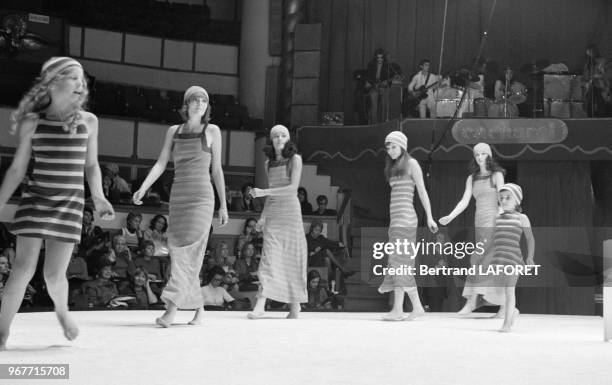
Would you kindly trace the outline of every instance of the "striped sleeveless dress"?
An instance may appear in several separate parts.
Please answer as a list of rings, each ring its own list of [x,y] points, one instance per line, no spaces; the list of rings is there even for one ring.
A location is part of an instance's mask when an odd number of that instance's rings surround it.
[[[390,224],[388,233],[389,237],[389,242],[394,243],[399,239],[403,244],[404,238],[413,243],[416,241],[418,223],[418,219],[413,204],[414,190],[415,184],[413,180],[410,176],[398,176],[390,178],[391,193],[390,202]],[[381,293],[392,291],[395,287],[401,287],[407,292],[412,292],[417,290],[417,288],[414,276],[410,274],[404,275],[386,275],[381,285],[378,290]],[[388,258],[388,267],[415,266],[415,261],[414,256],[392,253]]]
[[[486,251],[482,254],[474,253],[470,256],[470,262],[472,266],[478,266],[482,265],[484,269],[490,264],[493,248],[493,238],[495,223],[495,219],[498,214],[498,192],[496,187],[492,185],[491,176],[477,176],[473,179],[472,186],[472,192],[476,202],[475,219],[475,243],[482,242]],[[487,280],[490,278],[477,275],[468,275],[466,280],[462,295],[466,298],[476,295],[482,295],[486,301],[492,304],[499,305],[503,303],[504,299],[503,288],[487,286]]]
[[[306,282],[307,246],[300,205],[296,194],[283,196],[267,196],[264,209],[266,216],[263,231],[263,243],[262,256],[258,271],[258,275],[262,288],[262,296],[282,303],[304,303],[308,301]],[[287,172],[288,159],[282,161],[270,161],[268,170],[269,184],[270,188],[286,186],[290,184],[290,177]]]
[[[503,213],[496,218],[495,223],[495,231],[493,241],[494,254],[492,258],[491,264],[496,265],[524,265],[523,257],[520,246],[520,242],[523,231],[523,214],[517,213]]]
[[[32,138],[33,171],[28,176],[11,229],[14,234],[20,236],[47,239],[71,243],[79,243],[81,239],[81,232],[84,203],[84,169],[87,151],[88,132],[85,125],[78,125],[74,134],[63,130],[64,122],[48,120],[41,116]]]
[[[199,277],[214,211],[214,193],[210,178],[211,150],[207,143],[205,133],[206,127],[199,133],[181,133],[183,126],[177,129],[173,139],[174,177],[169,205],[168,245],[170,250],[171,266],[171,272],[169,280],[160,297],[166,304],[170,302],[180,308],[187,309],[195,309],[203,306]]]

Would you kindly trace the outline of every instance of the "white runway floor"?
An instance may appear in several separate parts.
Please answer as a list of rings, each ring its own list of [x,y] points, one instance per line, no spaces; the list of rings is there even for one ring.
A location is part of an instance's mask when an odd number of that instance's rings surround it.
[[[459,320],[454,314],[434,313],[412,322],[381,322],[379,313],[302,313],[300,320],[271,319],[248,321],[244,312],[207,312],[204,324],[198,327],[185,325],[191,318],[193,312],[179,312],[174,328],[162,329],[154,326],[153,321],[161,313],[146,311],[73,312],[81,330],[81,336],[74,342],[65,341],[53,313],[23,313],[16,316],[7,350],[0,353],[0,363],[70,363],[70,380],[25,380],[0,382],[15,384],[165,384],[221,384],[225,385],[278,384],[366,384],[370,385],[405,384],[459,385],[494,384],[530,385],[567,384],[612,385],[612,344],[603,342],[603,322],[601,317],[537,315],[520,315],[511,334],[497,333],[502,320],[484,319],[485,314]],[[286,313],[270,313],[275,317],[283,317]]]

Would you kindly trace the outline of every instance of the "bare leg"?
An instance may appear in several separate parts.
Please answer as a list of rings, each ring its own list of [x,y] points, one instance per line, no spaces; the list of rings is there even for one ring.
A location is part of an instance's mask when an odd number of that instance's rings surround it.
[[[290,311],[287,317],[285,318],[290,319],[298,319],[300,311],[301,311],[300,303],[290,303]]]
[[[177,306],[173,303],[169,301],[168,301],[167,305],[166,310],[163,315],[155,320],[157,324],[165,328],[167,328],[171,326],[172,322],[173,322],[177,312]]]
[[[399,321],[404,319],[405,315],[403,311],[404,293],[404,289],[400,287],[395,287],[393,293],[393,304],[392,309],[389,313],[385,314],[382,318],[383,320],[394,321]]]
[[[467,299],[466,303],[462,309],[456,314],[460,315],[467,315],[472,313],[476,308],[477,295],[472,295],[467,298]]]
[[[515,288],[516,282],[518,277],[514,276],[509,277],[510,283],[505,289],[505,304],[506,310],[504,320],[502,327],[499,331],[502,332],[510,332],[513,325],[519,313],[518,309],[516,309],[516,303]]]
[[[65,337],[69,340],[73,340],[79,335],[79,330],[75,322],[69,314],[68,307],[68,281],[66,277],[66,272],[74,246],[73,242],[71,243],[47,240],[46,244],[44,270],[44,276],[49,295],[53,301],[56,315],[63,329]]]
[[[413,320],[424,315],[425,311],[421,303],[420,298],[418,294],[418,292],[415,287],[414,290],[409,290],[408,295],[411,301],[413,310],[412,311],[405,320]]]
[[[23,300],[26,288],[28,284],[35,272],[42,241],[42,239],[22,237],[18,235],[16,245],[16,254],[12,269],[4,290],[0,312],[0,351],[5,350],[10,330],[11,323]]]
[[[201,325],[203,320],[204,312],[204,308],[202,307],[196,310],[194,317],[190,322],[187,323],[190,325]]]
[[[248,313],[247,316],[250,319],[256,319],[261,318],[265,316],[265,306],[267,299],[267,298],[261,295],[262,291],[262,287],[260,285],[259,287],[256,303],[254,307],[252,312]]]

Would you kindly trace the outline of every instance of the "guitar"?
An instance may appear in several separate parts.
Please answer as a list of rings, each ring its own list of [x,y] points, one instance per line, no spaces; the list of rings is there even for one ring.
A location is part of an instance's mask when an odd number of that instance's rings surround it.
[[[410,91],[410,94],[413,98],[419,102],[424,99],[427,98],[427,94],[428,90],[435,86],[440,82],[438,81],[435,82],[431,84],[432,85],[426,86],[424,85],[413,91]]]

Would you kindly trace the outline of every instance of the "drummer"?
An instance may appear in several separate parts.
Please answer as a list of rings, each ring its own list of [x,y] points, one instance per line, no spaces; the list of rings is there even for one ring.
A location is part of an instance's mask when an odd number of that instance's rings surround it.
[[[514,71],[509,67],[505,67],[503,79],[498,79],[495,84],[495,101],[489,105],[488,112],[488,117],[518,117],[518,109],[517,105],[526,101],[526,87],[521,83],[514,80]]]

